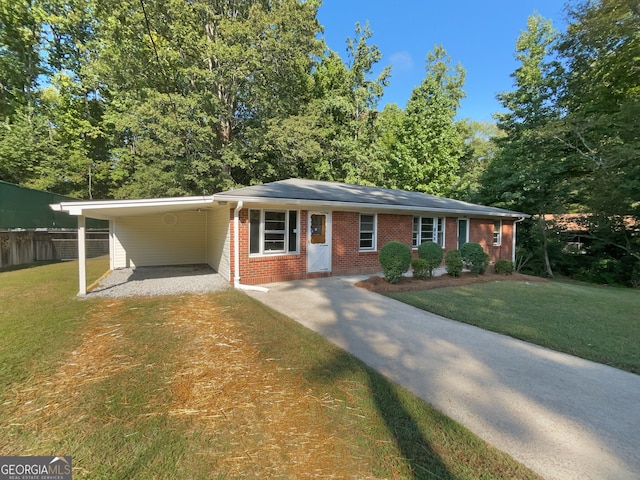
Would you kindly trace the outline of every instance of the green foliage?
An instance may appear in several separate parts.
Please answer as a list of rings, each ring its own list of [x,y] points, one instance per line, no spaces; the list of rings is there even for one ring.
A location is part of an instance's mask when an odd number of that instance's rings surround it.
[[[445,266],[448,274],[454,277],[459,277],[462,272],[463,268],[463,262],[461,254],[458,250],[450,250],[446,252],[444,258],[445,262]]]
[[[379,104],[390,77],[390,67],[379,67],[382,56],[368,25],[356,24],[353,38],[347,39],[345,60],[321,41],[317,0],[231,0],[223,2],[168,0],[142,2],[135,0],[0,0],[0,179],[84,198],[135,197],[213,193],[227,188],[293,177],[333,180],[415,190],[539,214],[583,210],[607,219],[628,215],[640,219],[640,170],[637,120],[640,116],[638,9],[628,0],[579,1],[568,4],[569,26],[561,37],[548,20],[532,15],[516,44],[517,69],[512,73],[515,88],[498,96],[504,111],[496,116],[497,125],[455,120],[464,92],[464,68],[453,64],[441,46],[428,53],[424,80],[414,89],[405,109],[389,104],[379,113]],[[529,263],[552,277],[555,249],[552,232],[543,221],[529,228],[532,245],[521,244],[534,256]],[[611,235],[597,235],[612,241],[608,246],[636,259],[640,253],[637,241],[618,243]]]
[[[37,90],[38,76],[44,72],[44,65],[39,53],[44,43],[43,33],[41,28],[45,14],[42,4],[26,0],[0,0],[0,70],[2,77],[0,89],[0,118],[8,118],[20,110],[34,108],[37,103]]]
[[[640,10],[636,1],[622,0],[608,0],[597,2],[579,1],[568,8],[571,21],[558,47],[558,51],[568,67],[561,104],[566,110],[563,127],[557,134],[567,148],[567,153],[579,166],[585,181],[580,185],[581,201],[589,207],[587,211],[607,216],[630,215],[640,218],[640,163],[638,157],[640,138],[637,133],[637,122],[640,117],[640,34]]]
[[[554,267],[563,271],[606,272],[609,280],[618,277],[610,272],[626,270],[612,267],[608,260],[625,257],[640,259],[640,245],[628,234],[618,235],[623,230],[615,226],[616,218],[627,216],[637,223],[640,218],[640,163],[636,160],[640,142],[637,133],[637,120],[640,116],[640,98],[638,62],[640,55],[640,12],[633,2],[625,0],[606,0],[598,2],[585,1],[573,2],[567,6],[570,22],[564,35],[558,36],[549,22],[536,15],[529,18],[527,31],[522,34],[517,43],[517,57],[521,66],[513,73],[516,89],[498,96],[506,112],[497,116],[499,126],[507,135],[496,142],[500,148],[482,176],[481,202],[539,215],[537,221],[524,222],[518,230],[519,244],[526,253],[519,259],[527,259],[527,268],[552,278]],[[568,266],[586,260],[566,257],[558,246],[556,233],[544,220],[544,213],[589,212],[594,221],[589,233],[600,246],[587,267]],[[583,278],[605,278],[594,273]]]
[[[464,138],[464,154],[459,160],[459,178],[455,183],[452,191],[454,198],[471,202],[479,202],[479,193],[482,188],[482,177],[483,173],[495,158],[498,150],[496,140],[504,137],[505,133],[497,127],[495,122],[466,120],[456,123]]]
[[[411,265],[413,273],[413,277],[417,279],[423,280],[427,278],[431,278],[431,271],[428,264],[427,260],[420,258],[415,258],[411,261]]]
[[[392,284],[396,284],[404,273],[407,272],[411,263],[411,250],[409,246],[403,243],[396,241],[390,241],[381,248],[379,255],[379,261],[383,268],[384,274],[387,281]]]
[[[295,113],[266,120],[267,131],[262,138],[260,130],[252,130],[251,144],[254,148],[246,153],[246,157],[253,159],[245,170],[244,184],[293,177],[346,181],[352,183],[380,185],[385,175],[388,155],[375,145],[387,126],[383,119],[379,120],[375,109],[389,78],[389,68],[384,68],[378,76],[373,75],[374,66],[382,57],[377,46],[369,44],[372,34],[367,25],[363,27],[357,24],[354,38],[347,40],[347,58],[345,63],[336,52],[330,50],[319,58],[317,66],[309,76],[308,98],[300,102],[299,109]]]
[[[428,277],[431,278],[435,269],[439,267],[442,262],[443,256],[444,255],[442,247],[436,243],[432,241],[427,241],[418,246],[418,255],[420,259],[424,259],[427,263],[428,273]]]
[[[514,264],[512,261],[508,260],[498,260],[495,264],[494,269],[495,267],[495,272],[498,274],[511,275],[514,271]]]
[[[469,268],[474,276],[475,275],[484,274],[488,263],[487,258],[488,256],[480,244],[473,242],[468,242],[463,244],[460,251],[463,261]]]
[[[568,242],[575,241],[575,232],[566,231],[557,224],[555,230],[560,248],[556,248],[551,259],[555,268],[562,274],[579,280],[612,285],[622,285],[632,287],[640,286],[640,257],[637,253],[640,249],[640,242],[630,217],[613,217],[609,218],[589,216],[577,217],[576,223],[580,225],[583,230],[579,238],[581,242],[580,248],[575,249],[569,248]]]
[[[463,145],[464,139],[455,119],[461,100],[465,95],[463,90],[465,71],[460,65],[450,67],[450,60],[442,46],[436,46],[433,52],[429,53],[426,60],[426,75],[421,84],[413,90],[407,104],[402,128],[399,132],[392,154],[389,173],[385,186],[425,192],[438,195],[448,193],[457,177],[458,163],[464,152]]]

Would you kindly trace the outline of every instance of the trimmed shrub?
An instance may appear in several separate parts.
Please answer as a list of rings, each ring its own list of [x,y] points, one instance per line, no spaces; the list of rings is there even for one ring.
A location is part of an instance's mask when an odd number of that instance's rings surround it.
[[[413,271],[413,277],[417,279],[423,280],[431,277],[431,270],[429,267],[427,260],[421,258],[417,258],[412,260],[411,264]]]
[[[499,274],[509,275],[513,273],[515,268],[513,262],[508,260],[498,260],[495,264],[494,268],[496,273]]]
[[[463,262],[461,254],[458,250],[450,250],[446,252],[444,259],[445,261],[445,266],[448,274],[452,276],[457,277],[462,273],[463,267]]]
[[[379,261],[383,268],[385,278],[389,283],[393,284],[397,283],[402,275],[403,274],[408,271],[412,259],[411,250],[409,246],[403,243],[396,241],[390,241],[381,248],[379,255]]]
[[[480,271],[480,274],[485,274],[490,263],[491,258],[489,254],[485,252],[484,257],[484,261]]]
[[[428,277],[431,278],[435,269],[439,267],[442,262],[443,256],[443,250],[441,246],[436,243],[432,241],[427,241],[418,246],[418,258],[423,259],[427,262],[428,270]]]
[[[468,242],[463,244],[460,250],[463,261],[468,267],[473,275],[476,276],[485,272],[488,264],[487,259],[488,256],[480,244],[473,242]]]

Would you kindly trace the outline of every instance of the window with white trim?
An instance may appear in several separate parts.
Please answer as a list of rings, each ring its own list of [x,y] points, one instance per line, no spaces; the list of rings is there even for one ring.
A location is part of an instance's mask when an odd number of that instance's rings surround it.
[[[253,255],[267,254],[298,253],[298,211],[274,210],[267,210],[249,209],[249,253]]]
[[[444,248],[444,231],[445,219],[441,217],[413,217],[413,247],[416,248],[421,244],[427,241],[432,241]]]
[[[376,214],[360,214],[359,227],[359,248],[361,251],[376,250]]]
[[[502,237],[502,220],[495,220],[494,222],[493,233],[493,245],[495,246],[499,246],[501,245]]]

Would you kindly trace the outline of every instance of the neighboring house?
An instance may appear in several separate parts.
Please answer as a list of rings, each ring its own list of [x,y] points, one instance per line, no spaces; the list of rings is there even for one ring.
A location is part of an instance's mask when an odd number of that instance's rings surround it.
[[[564,251],[569,253],[578,254],[586,254],[586,249],[594,239],[593,228],[594,215],[587,213],[576,213],[574,214],[545,214],[544,219],[549,229],[554,229],[555,231],[565,243]],[[640,226],[633,216],[624,216],[617,219],[622,223],[624,223],[624,227],[631,231],[640,232]]]
[[[457,249],[465,242],[477,242],[490,254],[492,261],[514,258],[516,222],[526,218],[526,214],[413,192],[331,182],[290,179],[215,194],[211,196],[130,200],[67,202],[52,205],[52,209],[78,216],[80,238],[83,234],[84,217],[110,220],[110,269],[130,267],[206,263],[237,286],[342,274],[369,274],[381,271],[377,253],[390,240],[402,241],[416,249],[421,242],[434,240],[446,250]],[[80,259],[80,294],[86,293],[84,259]]]

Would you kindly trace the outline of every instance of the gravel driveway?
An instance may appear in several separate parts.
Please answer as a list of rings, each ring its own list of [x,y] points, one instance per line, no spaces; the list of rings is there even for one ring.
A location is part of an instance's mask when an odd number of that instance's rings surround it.
[[[113,297],[169,295],[191,293],[202,293],[219,291],[231,287],[228,282],[207,265],[188,265],[186,266],[147,267],[120,269],[111,272],[101,280],[97,287],[87,294],[86,298],[103,297]]]

